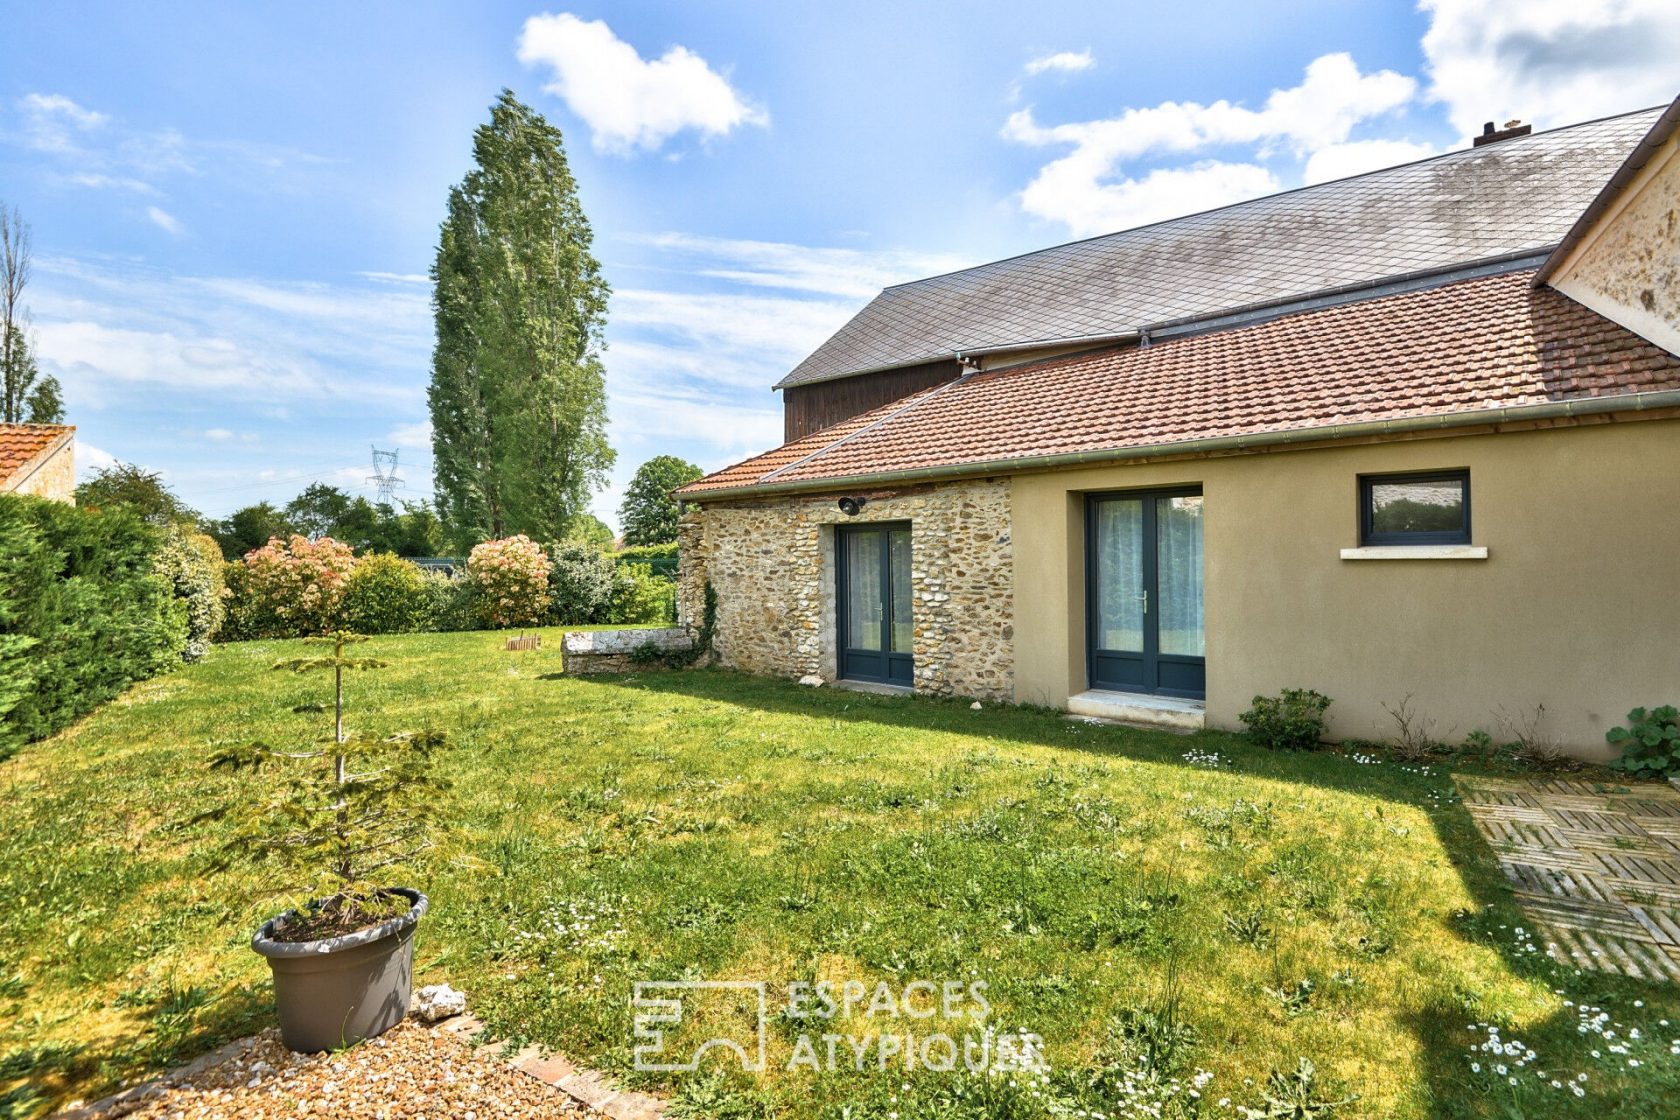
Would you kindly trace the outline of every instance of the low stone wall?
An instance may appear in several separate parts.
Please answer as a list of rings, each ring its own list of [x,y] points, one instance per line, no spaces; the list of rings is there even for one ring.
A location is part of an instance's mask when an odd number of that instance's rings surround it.
[[[631,654],[649,645],[667,654],[685,653],[693,648],[693,637],[684,629],[625,629],[606,631],[569,632],[562,636],[563,672],[573,675],[584,675],[633,672],[659,667],[655,664],[637,661]]]
[[[850,492],[711,504],[690,510],[680,523],[679,622],[692,631],[701,626],[704,583],[711,581],[719,601],[713,648],[723,666],[796,679],[812,675],[833,681],[837,672],[834,542],[836,525],[903,520],[911,523],[915,689],[920,692],[998,700],[1013,700],[1013,577],[1008,478],[932,485],[881,492]],[[835,506],[842,493],[868,499],[858,516],[848,517]]]

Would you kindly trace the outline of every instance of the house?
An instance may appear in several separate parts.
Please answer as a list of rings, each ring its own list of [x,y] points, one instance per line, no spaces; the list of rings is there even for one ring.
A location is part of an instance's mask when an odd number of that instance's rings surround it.
[[[0,493],[26,494],[73,503],[75,483],[74,456],[74,426],[25,424],[0,424]]]
[[[1680,523],[1680,102],[1670,106],[1543,132],[1492,130],[1474,148],[888,288],[782,380],[787,443],[683,487],[681,613],[695,626],[708,582],[717,594],[714,646],[723,664],[749,671],[1022,703],[1162,725],[1234,728],[1255,695],[1298,686],[1329,694],[1332,736],[1392,738],[1390,708],[1406,700],[1439,739],[1539,722],[1539,734],[1583,756],[1604,756],[1604,733],[1636,705],[1680,701]]]

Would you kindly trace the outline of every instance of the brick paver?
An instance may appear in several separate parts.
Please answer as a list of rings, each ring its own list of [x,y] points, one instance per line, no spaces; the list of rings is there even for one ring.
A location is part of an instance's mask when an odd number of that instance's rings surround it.
[[[1680,981],[1680,792],[1667,786],[1628,785],[1560,779],[1500,779],[1481,777],[1461,780],[1465,806],[1492,847],[1522,906],[1538,928],[1551,956],[1571,965],[1637,977]]]

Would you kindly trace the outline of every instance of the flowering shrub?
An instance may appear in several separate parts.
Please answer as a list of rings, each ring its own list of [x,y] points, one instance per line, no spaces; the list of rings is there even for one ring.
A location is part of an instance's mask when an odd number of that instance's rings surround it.
[[[492,628],[540,624],[548,607],[549,556],[537,544],[522,534],[512,537],[484,542],[473,548],[468,561],[468,577],[476,589],[478,609],[484,622]]]
[[[350,546],[326,537],[314,541],[294,534],[287,543],[273,537],[266,545],[247,554],[243,561],[244,573],[238,591],[246,600],[242,607],[253,620],[256,632],[243,635],[251,637],[288,637],[325,634],[337,627],[346,584],[356,562]]]

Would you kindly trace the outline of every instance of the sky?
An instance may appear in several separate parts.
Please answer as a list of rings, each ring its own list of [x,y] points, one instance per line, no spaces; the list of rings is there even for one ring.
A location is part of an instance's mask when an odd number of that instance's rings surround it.
[[[1668,102],[1680,91],[1680,5],[1670,0],[1331,0],[1146,3],[619,3],[99,4],[11,6],[0,86],[0,196],[33,228],[34,276],[26,295],[40,365],[63,381],[82,473],[120,459],[159,471],[190,505],[215,518],[262,499],[283,503],[313,481],[371,495],[372,447],[399,451],[403,498],[429,496],[430,269],[448,190],[469,170],[472,133],[504,86],[561,127],[612,295],[605,358],[616,469],[593,509],[612,525],[624,485],[646,458],[673,453],[712,470],[781,442],[780,398],[769,387],[885,285],[1463,147],[1486,120],[1552,127]]]

